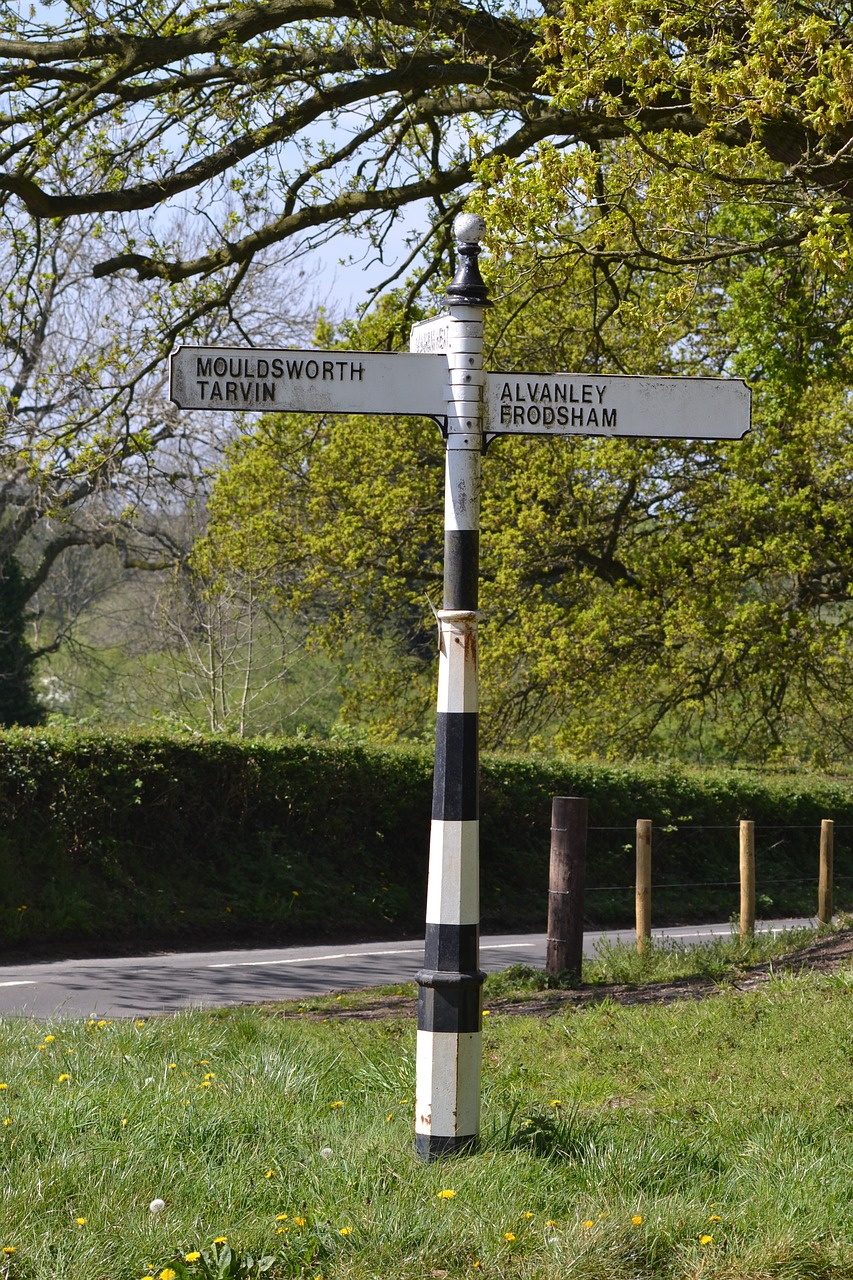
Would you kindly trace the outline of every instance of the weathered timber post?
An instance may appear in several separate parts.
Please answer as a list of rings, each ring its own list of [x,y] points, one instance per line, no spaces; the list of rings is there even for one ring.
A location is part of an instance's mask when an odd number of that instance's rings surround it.
[[[750,820],[741,820],[739,825],[740,837],[739,841],[740,855],[740,926],[739,930],[741,939],[753,936],[755,931],[755,904],[756,898],[755,867],[754,822]]]
[[[652,843],[652,820],[638,819],[636,823],[636,870],[635,893],[636,917],[636,946],[638,954],[642,954],[651,935],[651,865]]]
[[[818,907],[817,918],[819,924],[830,924],[833,914],[833,863],[834,841],[834,821],[825,818],[821,823],[819,863]]]
[[[588,816],[588,801],[583,797],[552,797],[549,903],[546,948],[546,972],[553,976],[563,973],[573,974],[579,982],[582,972]]]
[[[449,388],[445,483],[445,553],[443,606],[439,614],[439,675],[434,780],[423,970],[419,971],[415,1145],[419,1157],[430,1159],[472,1147],[479,1132],[483,974],[479,968],[479,793],[477,653],[480,487],[481,483],[483,371],[483,314],[489,304],[477,261],[485,225],[477,215],[460,215],[453,224],[462,263],[447,291]]]

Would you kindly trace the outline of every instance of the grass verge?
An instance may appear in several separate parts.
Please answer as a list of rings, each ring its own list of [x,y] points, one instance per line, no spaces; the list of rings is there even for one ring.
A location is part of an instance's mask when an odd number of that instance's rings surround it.
[[[354,1023],[310,1021],[274,1008],[200,1012],[140,1021],[0,1022],[1,1275],[11,1280],[175,1280],[256,1275],[374,1280],[491,1276],[509,1280],[766,1280],[845,1280],[853,1275],[853,1080],[853,971],[831,975],[777,977],[755,992],[724,991],[711,1001],[640,1008],[602,1002],[545,1019],[491,1016],[484,1037],[483,1130],[478,1154],[425,1166],[413,1158],[414,1027],[410,1018]]]

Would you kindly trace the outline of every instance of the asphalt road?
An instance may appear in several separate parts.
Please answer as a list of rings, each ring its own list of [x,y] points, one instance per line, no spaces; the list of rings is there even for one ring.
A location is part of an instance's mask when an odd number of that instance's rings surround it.
[[[423,941],[416,941],[244,951],[169,953],[139,958],[73,960],[0,967],[0,1016],[27,1015],[43,1018],[59,1016],[109,1017],[142,1016],[172,1012],[186,1007],[218,1007],[273,1000],[299,998],[341,990],[411,981],[423,962]],[[516,963],[545,967],[545,934],[481,938],[481,968],[495,972]],[[729,923],[655,930],[653,934],[693,942],[731,934]],[[585,934],[585,954],[592,956],[600,940],[633,941],[633,930]],[[757,929],[767,931],[814,923],[807,920],[758,922]]]

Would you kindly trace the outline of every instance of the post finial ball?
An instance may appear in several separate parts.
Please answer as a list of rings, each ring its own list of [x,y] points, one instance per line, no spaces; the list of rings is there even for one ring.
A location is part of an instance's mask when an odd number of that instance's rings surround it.
[[[458,242],[467,243],[480,243],[486,231],[486,222],[479,214],[463,213],[457,216],[453,224],[453,232]]]

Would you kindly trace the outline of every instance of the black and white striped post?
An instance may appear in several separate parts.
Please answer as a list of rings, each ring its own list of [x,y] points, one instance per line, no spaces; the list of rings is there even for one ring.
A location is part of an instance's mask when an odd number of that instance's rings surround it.
[[[472,1148],[479,1131],[483,974],[479,968],[479,786],[477,657],[480,486],[481,480],[483,375],[483,312],[489,304],[477,261],[486,224],[477,215],[460,215],[453,224],[462,263],[447,291],[449,391],[445,484],[445,553],[443,606],[438,615],[440,649],[435,764],[425,936],[424,968],[416,975],[419,984],[416,1083],[416,1153],[426,1160]]]

